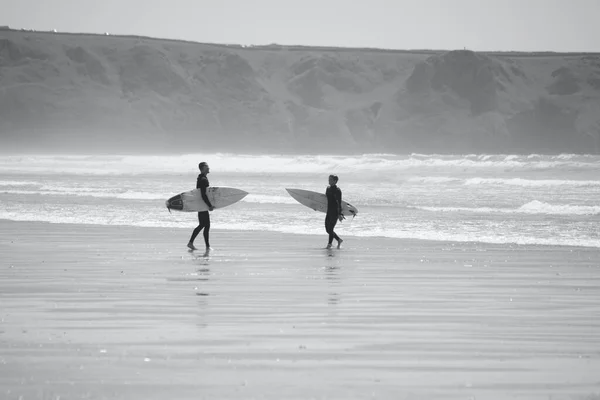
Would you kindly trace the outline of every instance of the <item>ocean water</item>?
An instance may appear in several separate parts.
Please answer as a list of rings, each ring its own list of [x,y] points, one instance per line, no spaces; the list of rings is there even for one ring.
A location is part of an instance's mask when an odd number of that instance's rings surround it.
[[[0,156],[0,219],[71,224],[90,224],[193,229],[197,221],[195,213],[168,212],[163,202],[171,196],[194,188],[200,161],[207,161],[212,169],[209,178],[211,186],[228,186],[242,188],[250,193],[244,200],[226,208],[216,210],[210,215],[213,229],[286,232],[324,236],[324,216],[299,204],[286,193],[285,188],[300,188],[325,192],[329,173],[338,174],[344,199],[359,208],[358,217],[340,222],[336,230],[342,237],[346,235],[474,242],[600,247],[600,156],[586,155],[436,155],[414,154],[409,155],[369,154],[354,156],[312,155],[251,155],[218,153],[212,154],[125,156],[21,155]]]

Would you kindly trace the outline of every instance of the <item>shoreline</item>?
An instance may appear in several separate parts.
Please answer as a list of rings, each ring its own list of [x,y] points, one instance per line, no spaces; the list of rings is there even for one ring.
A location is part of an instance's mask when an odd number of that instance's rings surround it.
[[[358,236],[339,232],[344,240],[345,246],[350,244],[345,238],[351,238],[353,242],[368,241],[379,241],[390,242],[386,244],[391,246],[394,242],[418,245],[422,247],[449,246],[458,246],[496,248],[503,249],[540,250],[546,248],[555,248],[567,251],[597,251],[600,255],[600,247],[575,245],[535,244],[499,243],[472,241],[461,241],[409,238],[398,238],[383,236]],[[17,224],[34,224],[64,226],[73,226],[81,228],[100,229],[104,228],[111,229],[154,230],[158,232],[178,231],[182,233],[183,238],[188,238],[195,227],[195,221],[191,221],[190,228],[172,227],[146,227],[127,225],[110,225],[75,223],[62,223],[42,221],[17,221],[0,218],[0,223]],[[320,242],[327,242],[327,236],[324,231],[323,234],[301,233],[294,233],[260,230],[233,230],[211,227],[211,241],[213,236],[241,235],[263,234],[281,240],[281,236],[288,237],[293,240],[294,236],[320,238]],[[196,240],[196,244],[203,244],[201,233]]]

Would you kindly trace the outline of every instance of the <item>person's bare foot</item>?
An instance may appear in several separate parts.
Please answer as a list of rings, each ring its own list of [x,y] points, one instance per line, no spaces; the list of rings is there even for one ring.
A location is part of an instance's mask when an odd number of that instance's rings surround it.
[[[192,242],[189,242],[187,245],[188,248],[193,251],[193,250],[197,250],[197,249],[193,244]]]
[[[341,245],[343,241],[343,239],[339,239],[337,247],[339,250],[341,247]]]

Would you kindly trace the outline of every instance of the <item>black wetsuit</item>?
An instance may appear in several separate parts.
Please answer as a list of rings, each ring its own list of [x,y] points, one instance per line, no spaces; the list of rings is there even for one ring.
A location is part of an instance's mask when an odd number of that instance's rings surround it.
[[[209,211],[198,212],[198,218],[199,224],[194,230],[191,237],[190,242],[193,243],[195,239],[202,229],[204,229],[203,235],[206,247],[210,247],[209,241],[210,219]],[[201,195],[204,202],[210,207],[213,207],[206,194],[206,190],[209,186],[209,182],[206,175],[200,174],[197,179],[197,183],[196,188],[201,190]]]
[[[339,243],[340,239],[334,231],[336,225],[339,217],[342,213],[341,204],[342,206],[342,193],[340,189],[335,185],[331,185],[326,189],[326,193],[328,205],[325,221],[325,227],[326,231],[329,235],[329,239],[328,244],[332,244],[334,238],[336,239]]]

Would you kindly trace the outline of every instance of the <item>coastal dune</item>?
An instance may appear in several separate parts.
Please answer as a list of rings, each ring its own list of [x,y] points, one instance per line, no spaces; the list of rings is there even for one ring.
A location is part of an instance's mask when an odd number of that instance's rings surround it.
[[[340,399],[363,398],[394,399],[600,399],[600,252],[598,248],[502,245],[352,237],[346,235],[343,249],[324,250],[326,236],[211,230],[211,242],[215,250],[206,258],[201,252],[188,252],[185,246],[191,230],[1,221],[0,229],[0,397],[7,399],[203,399]]]

